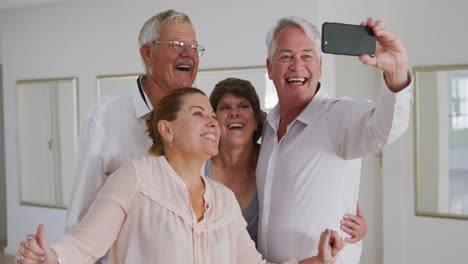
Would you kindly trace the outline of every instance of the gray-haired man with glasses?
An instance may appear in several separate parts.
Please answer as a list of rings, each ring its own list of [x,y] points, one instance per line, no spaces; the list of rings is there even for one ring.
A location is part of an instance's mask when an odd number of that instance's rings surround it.
[[[145,119],[152,110],[155,103],[168,92],[174,89],[192,86],[198,71],[199,58],[205,50],[202,46],[198,45],[195,32],[188,15],[171,10],[167,10],[152,17],[142,27],[138,38],[141,56],[145,69],[145,75],[140,76],[132,89],[132,95],[125,97],[107,98],[97,103],[91,111],[81,130],[75,174],[73,194],[67,217],[67,229],[72,228],[81,220],[109,176],[128,160],[139,158],[146,155],[152,141],[145,134],[146,128]]]
[[[199,45],[195,44],[187,44],[183,42],[179,41],[158,41],[154,40],[153,42],[152,40],[152,44],[168,44],[166,45],[179,53],[183,53],[184,52],[189,48],[191,49],[188,51],[197,54],[198,56],[202,56],[205,50],[205,48]]]

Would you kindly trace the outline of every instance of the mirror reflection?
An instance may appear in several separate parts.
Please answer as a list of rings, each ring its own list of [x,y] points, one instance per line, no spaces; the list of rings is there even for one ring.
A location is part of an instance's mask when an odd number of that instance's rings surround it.
[[[468,219],[468,164],[467,160],[468,154],[468,65],[461,65],[457,66],[427,67],[414,67],[415,85],[415,158],[416,192],[416,215]]]
[[[97,98],[99,99],[104,97],[108,97],[125,96],[131,95],[131,88],[134,88],[138,78],[140,74],[127,74],[123,75],[115,75],[97,76]]]
[[[266,66],[254,66],[250,67],[226,68],[204,69],[200,69],[193,86],[202,90],[208,95],[210,95],[216,84],[220,81],[227,78],[232,77],[249,80],[256,89],[259,96],[262,109],[268,112],[270,110],[275,106],[278,101],[276,90],[273,83],[268,76]],[[138,78],[139,74],[124,74],[122,75],[105,75],[97,76],[97,99],[104,97],[126,96],[131,95],[131,89]]]
[[[195,86],[201,89],[209,96],[217,83],[227,78],[233,77],[250,81],[255,88],[260,100],[261,109],[267,112],[273,108],[278,101],[276,90],[273,83],[269,78],[267,72],[267,68],[264,66],[255,66],[251,67],[228,68],[208,69],[200,70],[195,81]]]
[[[72,188],[73,170],[78,133],[77,100],[77,79],[72,77],[67,79],[29,80],[17,81],[17,122],[19,166],[18,170],[20,178],[20,204],[66,208],[69,203]]]

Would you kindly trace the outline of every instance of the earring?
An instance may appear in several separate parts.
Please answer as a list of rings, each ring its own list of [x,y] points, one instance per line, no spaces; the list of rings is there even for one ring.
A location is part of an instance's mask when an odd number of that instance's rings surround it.
[[[171,142],[169,146],[172,147],[173,147],[172,142]]]

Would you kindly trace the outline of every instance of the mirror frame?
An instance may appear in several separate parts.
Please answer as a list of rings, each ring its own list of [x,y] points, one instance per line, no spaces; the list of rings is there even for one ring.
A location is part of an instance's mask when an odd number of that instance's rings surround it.
[[[267,108],[266,101],[267,103],[267,93],[269,94],[273,93],[277,103],[277,100],[276,90],[271,80],[261,80],[263,76],[267,77],[268,71],[266,65],[256,65],[252,66],[233,67],[219,68],[211,68],[199,69],[197,76],[192,87],[196,87],[204,91],[209,96],[216,83],[228,77],[233,77],[243,79],[250,81],[255,88],[259,96],[260,102],[262,109],[268,112],[276,103],[271,103],[270,101],[271,106]],[[103,96],[103,91],[110,91],[115,88],[120,90],[114,95],[109,95],[112,96],[131,95],[130,88],[134,87],[133,85],[129,86],[126,82],[137,79],[142,73],[133,73],[131,74],[102,75],[96,76],[97,88],[96,96],[99,101]],[[129,92],[124,94],[120,93],[121,89],[125,89],[128,87]]]
[[[105,75],[98,75],[96,78],[96,96],[97,100],[100,100],[104,95],[102,94],[104,90],[109,89],[113,89],[105,82],[108,81],[113,82],[117,82],[121,84],[120,82],[131,80],[136,80],[139,76],[143,74],[144,73],[133,73],[129,74],[125,74]],[[129,94],[131,94],[130,89],[130,88],[134,88],[134,86],[130,86],[132,87],[129,87]]]
[[[420,102],[420,92],[418,86],[418,79],[417,74],[419,73],[439,71],[449,71],[464,70],[468,71],[468,64],[460,64],[458,65],[447,65],[425,66],[415,66],[412,71],[414,80],[414,90],[413,121],[413,145],[414,151],[413,157],[414,161],[413,165],[414,167],[414,186],[415,208],[415,216],[455,219],[468,220],[468,215],[460,215],[444,213],[439,213],[428,211],[418,210],[418,180],[420,177],[418,170],[419,165],[418,152],[418,147],[420,143],[419,135],[420,129],[418,122],[420,119],[420,111],[418,111]]]
[[[15,85],[15,89],[16,93],[17,93],[18,85],[26,84],[33,84],[54,83],[64,81],[71,81],[73,85],[73,104],[74,118],[73,122],[75,125],[75,135],[76,135],[74,143],[76,147],[78,143],[79,133],[79,109],[78,86],[78,77],[65,77],[63,78],[55,78],[33,79],[17,80]],[[20,205],[40,207],[62,209],[67,209],[67,206],[63,205],[64,206],[51,203],[36,202],[30,201],[24,201],[23,195],[22,176],[21,172],[20,155],[21,155],[19,147],[19,137],[17,137],[17,162],[19,185],[18,183],[19,193],[19,201]],[[16,103],[18,104],[19,99],[18,94],[16,94]],[[19,129],[18,116],[16,117],[17,123],[17,129]],[[71,177],[75,176],[73,171]],[[18,112],[15,113],[18,115]],[[76,152],[76,148],[74,151]]]
[[[253,66],[219,68],[212,68],[200,69],[195,80],[194,85],[202,90],[209,96],[214,88],[215,84],[226,78],[231,77],[247,80],[253,85],[259,97],[261,109],[267,112],[271,110],[276,105],[277,99],[276,89],[274,87],[272,80],[268,80],[268,70],[266,65],[255,65]],[[267,96],[272,94],[273,92],[273,97],[275,98],[274,103],[269,102],[267,106]]]

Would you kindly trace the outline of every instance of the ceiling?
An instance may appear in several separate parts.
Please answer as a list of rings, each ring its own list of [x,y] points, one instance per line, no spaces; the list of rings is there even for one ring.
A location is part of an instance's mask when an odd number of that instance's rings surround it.
[[[50,3],[62,2],[66,0],[0,0],[0,11],[9,9],[20,8],[28,7],[37,6]]]

